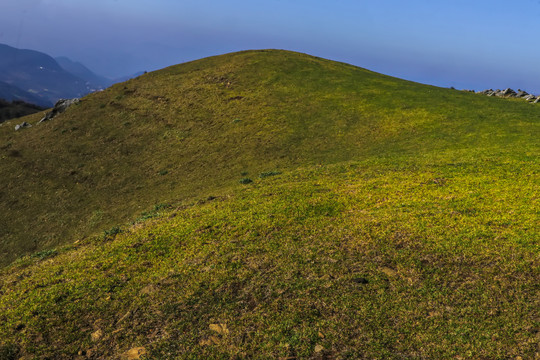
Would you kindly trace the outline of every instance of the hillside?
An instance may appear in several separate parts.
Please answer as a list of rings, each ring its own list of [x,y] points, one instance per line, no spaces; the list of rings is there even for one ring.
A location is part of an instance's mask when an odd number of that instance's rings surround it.
[[[187,358],[385,358],[534,358],[539,351],[540,323],[538,192],[540,107],[517,100],[486,97],[404,81],[345,64],[287,51],[248,51],[199,60],[144,75],[90,96],[53,120],[15,133],[10,121],[0,126],[1,207],[0,234],[4,265],[22,254],[31,254],[4,268],[0,278],[0,357],[116,358],[134,348],[144,349],[152,359]],[[34,125],[41,115],[26,117]]]

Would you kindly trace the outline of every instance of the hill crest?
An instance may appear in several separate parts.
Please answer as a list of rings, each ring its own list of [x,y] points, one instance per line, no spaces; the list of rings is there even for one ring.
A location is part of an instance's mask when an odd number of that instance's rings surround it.
[[[475,153],[479,147],[485,148],[485,156],[506,146],[520,149],[519,154],[534,153],[537,140],[534,135],[540,113],[538,108],[516,101],[491,98],[408,82],[349,65],[289,51],[261,50],[222,55],[182,64],[144,75],[87,97],[53,121],[16,133],[8,122],[0,130],[3,181],[0,190],[3,198],[1,212],[13,214],[11,218],[0,219],[0,236],[4,239],[3,246],[10,260],[19,254],[52,247],[132,219],[141,211],[157,204],[190,200],[237,188],[244,173],[255,174],[344,161],[401,157],[405,161],[417,157],[437,157],[448,152],[459,154]],[[41,118],[41,114],[27,119],[33,125]]]

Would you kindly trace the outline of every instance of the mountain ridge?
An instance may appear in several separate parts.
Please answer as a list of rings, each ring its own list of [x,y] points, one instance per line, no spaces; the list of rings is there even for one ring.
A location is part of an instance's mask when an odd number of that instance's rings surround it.
[[[90,70],[90,69],[80,62],[71,60],[67,57],[63,56],[61,57],[56,57],[55,59],[62,68],[67,71],[77,76],[82,79],[87,81],[87,85],[90,91],[91,92],[104,89],[112,85],[114,81],[103,76],[97,74]]]
[[[7,101],[23,101],[34,104],[42,106],[48,106],[49,102],[42,99],[32,94],[17,87],[4,82],[0,80],[0,99],[3,99]]]
[[[81,97],[91,92],[93,89],[88,87],[86,81],[65,70],[50,56],[44,53],[34,50],[18,49],[4,44],[0,44],[0,81],[21,89],[39,99],[39,104],[51,106],[58,100],[62,98],[70,98]]]

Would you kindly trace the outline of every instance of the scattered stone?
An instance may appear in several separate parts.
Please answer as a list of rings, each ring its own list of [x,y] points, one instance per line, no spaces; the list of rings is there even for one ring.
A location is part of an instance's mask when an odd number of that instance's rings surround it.
[[[516,92],[512,89],[511,88],[507,88],[507,89],[498,92],[497,96],[504,97],[514,97],[516,96]]]
[[[536,97],[536,101],[535,99],[533,103],[539,103],[540,101],[540,97],[538,97],[537,99]]]
[[[32,125],[26,122],[24,122],[15,126],[15,131],[17,131],[24,128],[31,127]]]
[[[202,339],[199,341],[199,345],[202,346],[211,346],[213,344],[211,340],[209,339]]]
[[[122,359],[129,360],[138,360],[143,356],[147,354],[146,348],[142,347],[137,347],[129,350],[125,353],[122,355]]]
[[[91,336],[91,340],[95,342],[102,338],[103,337],[103,333],[102,330],[98,329],[98,330],[92,333]]]
[[[527,93],[527,92],[520,89],[518,89],[516,96],[517,97],[522,98],[520,97],[525,97],[529,95],[531,95]]]
[[[225,336],[229,334],[229,329],[228,329],[226,324],[210,324],[209,326],[210,330],[214,331],[221,335]]]
[[[158,289],[155,285],[151,284],[146,286],[139,292],[142,294],[149,295],[158,291]]]
[[[198,343],[202,346],[209,346],[216,345],[220,344],[220,340],[218,337],[214,336],[211,336],[207,339],[203,339]]]
[[[314,349],[315,353],[319,353],[323,351],[324,349],[324,347],[320,345],[316,345]]]
[[[489,96],[494,96],[506,98],[519,98],[523,99],[527,101],[536,103],[540,102],[539,98],[540,98],[525,91],[520,89],[519,88],[517,92],[510,88],[504,90],[496,89],[498,90],[488,89],[484,90],[475,92],[478,94]],[[468,91],[467,89],[463,91]]]
[[[76,98],[72,99],[61,99],[57,101],[53,109],[46,114],[38,123],[40,123],[46,121],[51,120],[59,114],[64,112],[67,108],[74,104],[76,104],[80,102],[80,98]]]
[[[384,267],[380,270],[385,274],[390,277],[393,277],[397,275],[397,272],[393,269],[388,267]]]

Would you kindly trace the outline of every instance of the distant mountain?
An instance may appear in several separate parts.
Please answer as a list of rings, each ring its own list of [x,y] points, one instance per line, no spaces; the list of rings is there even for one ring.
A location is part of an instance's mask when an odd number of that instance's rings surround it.
[[[136,78],[146,73],[145,71],[141,71],[134,74],[121,77],[112,80],[114,84],[117,83],[128,81],[128,80]]]
[[[50,56],[37,51],[17,49],[6,45],[0,44],[0,81],[16,87],[39,98],[41,103],[45,103],[51,105],[61,98],[66,98],[81,97],[92,91],[86,86],[86,81],[72,74],[64,69]]]
[[[0,99],[8,101],[21,101],[46,107],[50,105],[49,101],[23,90],[17,87],[4,82],[0,81]]]
[[[86,85],[93,91],[102,90],[112,85],[115,81],[94,73],[84,65],[82,63],[74,61],[66,57],[57,57],[55,59],[60,66],[65,70],[78,77],[86,81]]]

